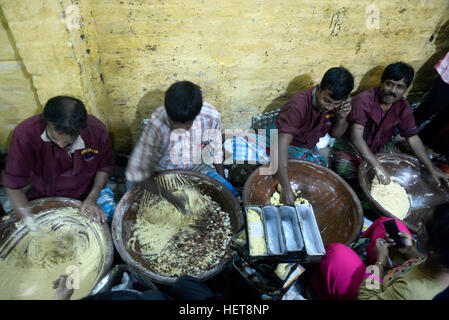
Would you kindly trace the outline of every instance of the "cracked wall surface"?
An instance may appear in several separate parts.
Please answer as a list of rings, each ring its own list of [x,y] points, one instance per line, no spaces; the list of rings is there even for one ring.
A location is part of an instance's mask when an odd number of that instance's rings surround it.
[[[1,147],[4,152],[8,142],[4,140],[20,120],[40,111],[50,96],[66,94],[82,98],[90,111],[106,123],[116,151],[130,151],[139,134],[140,121],[163,103],[163,94],[170,84],[179,80],[191,80],[202,87],[205,100],[215,105],[222,115],[223,128],[248,128],[253,115],[280,107],[293,93],[317,83],[328,68],[340,65],[347,67],[355,75],[357,91],[376,84],[385,65],[400,60],[412,64],[417,72],[417,79],[409,94],[410,100],[419,100],[423,93],[429,90],[433,79],[432,64],[449,49],[448,25],[449,2],[443,0],[421,1],[381,0],[299,1],[290,0],[274,1],[164,0],[64,0],[24,1],[0,0],[3,19],[0,34],[0,108],[15,111],[0,120]],[[7,71],[9,61],[15,61],[15,71]],[[15,88],[8,87],[11,78],[17,83]]]

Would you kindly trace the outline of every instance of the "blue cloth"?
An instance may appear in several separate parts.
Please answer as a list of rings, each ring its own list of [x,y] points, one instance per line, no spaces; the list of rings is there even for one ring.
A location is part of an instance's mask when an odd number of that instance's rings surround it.
[[[106,185],[101,191],[97,200],[97,203],[100,208],[105,212],[106,216],[106,220],[109,225],[112,221],[113,215],[115,211],[116,205],[114,198],[114,195],[112,189],[108,186]]]
[[[213,171],[206,172],[207,175],[217,180],[227,187],[234,195],[234,196],[238,197],[239,195],[238,191],[232,186],[232,184],[216,172],[214,171]]]
[[[233,161],[246,161],[250,162],[266,164],[270,162],[270,159],[266,149],[269,145],[269,141],[259,141],[261,140],[258,135],[252,134],[248,134],[244,137],[238,137],[234,136],[232,141],[233,155]],[[264,145],[259,143],[264,142]]]

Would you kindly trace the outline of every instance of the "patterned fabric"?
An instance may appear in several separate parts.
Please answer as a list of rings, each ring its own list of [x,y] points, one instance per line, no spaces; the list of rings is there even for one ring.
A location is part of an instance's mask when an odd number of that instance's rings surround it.
[[[358,169],[359,165],[363,162],[363,159],[353,144],[348,141],[341,139],[336,139],[331,150],[331,155],[332,159],[333,169],[336,172],[342,177],[347,180],[353,180],[357,179],[358,175]],[[390,140],[384,147],[380,152],[391,153],[398,152],[398,148]]]
[[[287,149],[289,159],[295,159],[307,161],[323,166],[328,167],[328,164],[326,160],[319,152],[317,146],[315,146],[310,149],[297,147],[298,146],[289,145],[288,150]],[[267,154],[270,155],[270,134],[273,133],[269,130],[267,130],[266,140],[267,148]],[[274,129],[273,127],[268,129]]]
[[[325,159],[319,152],[316,146],[311,149],[301,148],[290,145],[288,148],[288,156],[290,159],[294,159],[303,160],[310,162],[327,167],[328,167],[328,165]]]
[[[114,199],[114,195],[112,189],[108,186],[106,185],[101,191],[97,200],[97,205],[105,212],[106,216],[106,220],[108,224],[111,224],[114,212],[115,212],[116,204]]]
[[[251,164],[268,164],[270,161],[269,155],[267,151],[267,147],[269,146],[269,141],[266,140],[265,135],[262,136],[262,133],[265,133],[265,130],[259,130],[258,135],[251,133],[246,133],[238,134],[231,138],[226,140],[224,144],[224,147],[227,153],[232,153],[232,157],[233,163],[240,162],[247,162]]]
[[[436,71],[440,74],[441,79],[445,82],[449,84],[449,51],[435,66]]]
[[[170,121],[164,107],[160,107],[154,111],[151,117],[131,155],[126,172],[127,181],[140,182],[150,177],[153,171],[157,172],[174,169],[183,169],[190,170],[196,165],[204,163],[212,165],[214,163],[222,163],[223,159],[222,140],[220,122],[220,113],[211,105],[204,101],[201,111],[194,120],[190,130],[170,130]]]

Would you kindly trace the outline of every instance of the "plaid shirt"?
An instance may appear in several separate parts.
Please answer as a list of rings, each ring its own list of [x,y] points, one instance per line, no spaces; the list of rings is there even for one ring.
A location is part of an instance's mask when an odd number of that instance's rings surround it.
[[[443,81],[449,84],[449,51],[435,66],[435,68],[440,75]]]
[[[171,130],[169,126],[169,118],[163,106],[155,110],[152,114],[149,123],[145,128],[138,142],[133,151],[126,170],[126,180],[134,182],[140,182],[149,178],[153,171],[157,172],[174,169],[183,169],[192,170],[196,166],[203,164],[223,163],[222,139],[220,123],[220,114],[213,106],[206,102],[204,102],[200,112],[194,120],[190,130]]]

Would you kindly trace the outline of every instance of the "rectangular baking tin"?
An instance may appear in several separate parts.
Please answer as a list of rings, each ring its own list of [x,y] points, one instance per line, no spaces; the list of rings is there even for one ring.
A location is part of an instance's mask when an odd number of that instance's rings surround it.
[[[309,204],[301,204],[299,205],[294,205],[297,211],[298,217],[301,221],[302,227],[302,232],[304,241],[305,249],[306,247],[307,256],[314,257],[325,255],[325,251],[321,236],[315,217],[312,206]]]
[[[280,219],[277,207],[273,206],[264,206],[262,209],[262,213],[265,230],[265,235],[269,254],[274,255],[282,255],[286,253],[286,248],[284,236],[282,231]]]
[[[299,221],[298,222],[297,212],[295,208],[291,206],[279,206],[279,214],[282,227],[286,243],[286,247],[288,252],[304,250],[304,242],[300,228]]]

